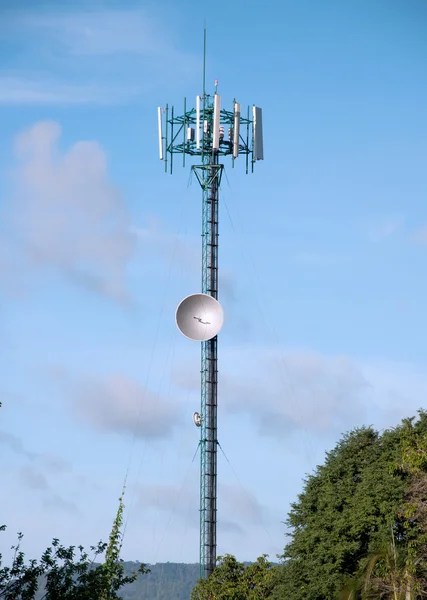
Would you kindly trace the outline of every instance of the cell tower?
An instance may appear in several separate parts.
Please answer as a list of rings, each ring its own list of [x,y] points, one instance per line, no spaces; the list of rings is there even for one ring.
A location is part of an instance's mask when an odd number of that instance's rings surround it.
[[[201,342],[201,409],[192,416],[195,424],[200,429],[200,566],[202,579],[209,577],[216,565],[217,487],[217,460],[218,438],[217,434],[218,352],[217,336],[223,324],[223,310],[218,301],[218,216],[219,194],[224,165],[219,162],[221,157],[231,156],[232,167],[240,155],[244,155],[246,173],[253,170],[255,162],[263,159],[262,110],[255,106],[247,109],[247,116],[241,115],[241,105],[234,100],[232,111],[221,108],[221,98],[217,92],[218,82],[216,81],[213,97],[206,93],[206,29],[204,35],[203,93],[196,97],[195,107],[188,110],[185,98],[183,114],[177,117],[173,107],[158,108],[158,134],[160,159],[165,162],[165,172],[173,172],[174,154],[181,154],[184,167],[186,155],[199,158],[200,163],[190,166],[202,188],[202,292],[185,297],[176,310],[176,323],[181,333],[189,339]]]

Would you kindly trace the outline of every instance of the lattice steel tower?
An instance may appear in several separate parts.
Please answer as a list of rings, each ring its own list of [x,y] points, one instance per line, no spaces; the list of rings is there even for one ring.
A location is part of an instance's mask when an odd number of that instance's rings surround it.
[[[193,340],[201,341],[201,410],[193,415],[194,422],[200,429],[200,559],[201,577],[207,578],[212,572],[216,564],[217,488],[217,457],[218,437],[217,433],[218,359],[218,333],[221,328],[223,319],[222,309],[218,302],[218,221],[219,193],[224,166],[219,159],[231,155],[232,165],[241,154],[245,157],[246,172],[253,171],[254,163],[263,158],[262,112],[259,107],[248,108],[246,116],[241,116],[241,105],[234,100],[232,112],[221,108],[221,99],[217,92],[217,80],[213,96],[207,94],[205,85],[206,43],[206,29],[204,36],[203,94],[196,97],[196,106],[188,110],[185,98],[183,114],[177,117],[173,107],[158,108],[159,155],[165,164],[165,171],[172,173],[174,154],[181,154],[184,167],[186,155],[199,158],[201,164],[191,165],[202,190],[202,294],[191,294],[181,302],[176,313],[177,324],[182,334]]]

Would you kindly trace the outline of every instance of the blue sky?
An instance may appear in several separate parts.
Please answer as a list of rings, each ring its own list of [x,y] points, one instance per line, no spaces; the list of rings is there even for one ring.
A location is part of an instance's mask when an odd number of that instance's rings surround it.
[[[198,459],[193,461],[199,438],[190,416],[199,406],[199,347],[178,334],[173,312],[182,297],[199,290],[201,195],[196,181],[189,182],[189,166],[166,176],[157,155],[157,105],[190,103],[201,90],[204,17],[208,28],[207,83],[217,80],[224,104],[233,100],[263,107],[265,158],[248,177],[242,164],[227,165],[221,193],[220,297],[227,319],[220,337],[220,443],[231,464],[220,454],[218,553],[230,552],[247,561],[266,551],[274,557],[285,545],[283,520],[307,473],[312,471],[344,431],[359,425],[392,426],[424,405],[427,390],[426,299],[427,218],[427,77],[426,4],[420,0],[262,2],[218,2],[203,14],[198,3],[155,2],[39,3],[2,3],[0,34],[0,204],[1,474],[1,521],[9,525],[0,547],[8,548],[16,531],[24,531],[27,554],[38,556],[54,536],[66,543],[88,545],[108,536],[127,466],[125,558],[146,561],[198,561]]]

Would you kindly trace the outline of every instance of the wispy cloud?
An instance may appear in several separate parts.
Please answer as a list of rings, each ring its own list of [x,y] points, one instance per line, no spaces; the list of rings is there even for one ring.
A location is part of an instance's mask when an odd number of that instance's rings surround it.
[[[72,12],[64,11],[44,12],[11,12],[6,19],[9,24],[29,33],[49,35],[56,44],[67,52],[76,55],[87,55],[107,56],[120,53],[131,54],[138,54],[150,57],[167,57],[173,52],[181,55],[174,45],[169,32],[162,28],[157,20],[141,9],[116,9],[114,10],[91,10]]]
[[[163,20],[150,16],[145,10],[117,9],[118,10],[56,11],[3,11],[2,16],[2,27],[0,33],[0,47],[3,59],[0,69],[0,104],[106,104],[126,102],[160,85],[192,77],[196,68],[195,58],[178,47]]]
[[[61,475],[65,475],[72,478],[82,484],[82,478],[74,474],[70,463],[60,456],[50,453],[42,453],[30,451],[26,448],[22,440],[17,436],[8,432],[0,431],[0,445],[5,445],[9,447],[12,452],[25,459],[24,463],[19,469],[18,474],[20,482],[30,491],[41,494],[42,501],[45,506],[51,508],[55,508],[76,514],[78,514],[79,510],[74,502],[65,499],[55,491],[55,485],[52,485],[49,480],[54,479]]]
[[[26,488],[41,493],[43,504],[48,508],[52,508],[62,510],[76,515],[80,512],[77,506],[74,502],[65,499],[54,490],[44,473],[36,468],[32,465],[25,465],[20,470],[19,476],[21,481]]]
[[[219,493],[225,505],[225,514],[230,516],[233,515],[238,516],[239,524],[250,523],[254,526],[259,526],[260,522],[264,524],[270,512],[266,506],[262,505],[254,493],[246,490],[242,486],[220,483],[219,486]]]
[[[198,486],[197,478],[193,477],[184,485],[179,488],[172,484],[148,484],[139,486],[138,501],[139,508],[146,510],[151,509],[167,514],[171,520],[176,519],[182,522],[189,527],[198,527],[199,523],[195,516],[198,512],[199,504],[199,499],[195,491]],[[249,523],[253,529],[263,525],[267,520],[271,521],[271,515],[265,506],[261,504],[254,493],[245,490],[236,484],[219,484],[218,493],[223,502],[218,521],[218,528],[225,532],[244,536]]]
[[[415,243],[423,245],[427,245],[427,226],[425,226],[418,229],[413,233],[412,238],[412,239]]]
[[[77,407],[81,415],[86,418],[97,428],[113,431],[123,431],[133,433],[140,437],[147,438],[166,438],[170,436],[175,428],[181,420],[178,406],[154,394],[147,392],[141,385],[125,376],[116,375],[97,381],[93,379],[82,382],[80,388],[81,392],[77,402]]]
[[[200,239],[182,234],[180,227],[174,234],[155,217],[147,217],[145,226],[132,226],[131,215],[124,197],[111,178],[104,148],[97,141],[79,140],[65,148],[61,147],[62,129],[59,123],[52,121],[42,121],[17,134],[13,140],[14,160],[10,173],[8,195],[2,199],[0,226],[0,286],[9,292],[21,293],[35,275],[50,270],[84,290],[104,296],[126,307],[133,302],[127,280],[128,267],[139,248],[145,256],[156,256],[182,271],[200,272],[199,248]],[[231,302],[235,299],[234,274],[223,269],[221,280],[222,297]]]
[[[155,253],[171,264],[182,270],[184,269],[196,273],[200,273],[201,268],[200,243],[200,236],[182,236],[179,230],[174,234],[165,228],[158,218],[152,217],[148,219],[146,227],[132,227],[130,232],[138,238],[140,245],[146,252]],[[223,268],[219,277],[219,284],[222,300],[232,304],[236,299],[236,279],[233,272]]]
[[[37,78],[33,75],[27,76],[0,73],[0,105],[55,105],[59,104],[64,106],[75,105],[93,104],[106,106],[120,103],[139,96],[144,92],[144,86],[129,85],[125,87],[113,83],[106,85],[97,85],[86,83],[77,83],[73,84],[55,81],[54,77]]]
[[[369,224],[366,228],[367,234],[370,241],[375,242],[379,242],[390,237],[397,232],[401,228],[403,223],[401,218],[395,217],[390,217],[378,222]]]
[[[35,464],[36,464],[46,472],[54,475],[59,474],[68,473],[72,471],[72,467],[70,463],[60,456],[50,453],[41,453],[30,451],[26,448],[21,438],[9,432],[3,431],[0,430],[0,444],[3,444],[7,446],[16,454],[24,457]]]
[[[80,422],[84,422],[99,431],[130,434],[144,439],[162,439],[172,436],[176,427],[182,422],[182,414],[179,403],[148,390],[141,384],[128,376],[120,373],[105,375],[89,375],[72,373],[65,368],[55,368],[49,367],[46,371],[48,378],[57,385],[62,396],[67,399],[72,410]]]
[[[8,223],[8,236],[15,240],[15,256],[9,242],[9,259],[20,260],[33,270],[52,267],[74,282],[83,287],[122,302],[129,300],[125,274],[127,264],[133,255],[135,241],[130,232],[130,219],[122,196],[109,177],[104,149],[94,141],[79,141],[63,153],[57,146],[61,135],[61,127],[56,122],[40,122],[18,135],[15,140],[16,166],[13,173],[10,197],[3,204],[3,220]],[[7,246],[6,232],[3,231],[3,245]]]
[[[15,453],[19,455],[22,455],[30,459],[35,458],[36,454],[28,451],[25,447],[21,439],[15,435],[4,431],[0,431],[0,444],[3,444],[7,446]]]
[[[276,348],[252,348],[240,346],[223,350],[222,356],[225,364],[233,365],[232,369],[221,369],[221,402],[224,412],[247,415],[261,435],[283,440],[285,431],[291,440],[294,433],[332,439],[344,431],[359,425],[373,423],[377,426],[388,426],[411,414],[415,414],[427,392],[427,378],[404,365],[369,363],[364,363],[347,356],[328,356],[308,351],[282,351]],[[172,374],[176,385],[196,391],[200,384],[196,373],[190,373],[184,366]]]
[[[294,352],[283,355],[273,350],[267,351],[257,353],[250,361],[256,360],[257,364],[247,371],[253,375],[243,378],[232,373],[224,374],[223,386],[226,397],[227,410],[234,413],[248,413],[255,419],[260,433],[264,435],[282,436],[284,431],[291,432],[305,428],[319,433],[342,430],[352,423],[363,420],[364,416],[363,398],[369,385],[361,370],[346,357],[326,357],[310,352]]]
[[[138,507],[145,510],[150,509],[164,513],[171,519],[177,519],[181,520],[189,526],[197,527],[198,523],[194,516],[197,512],[198,506],[198,501],[197,494],[194,493],[197,487],[197,482],[194,476],[191,482],[184,486],[177,486],[173,484],[146,484],[139,486],[138,499]]]
[[[200,243],[199,239],[195,237],[191,239],[187,236],[185,242],[179,232],[173,234],[165,228],[162,222],[156,216],[152,216],[148,219],[145,227],[132,227],[131,232],[138,240],[143,249],[148,248],[168,261],[175,260],[176,264],[179,264],[190,270],[201,269],[201,259],[197,251]]]
[[[335,254],[326,252],[318,251],[319,252],[313,251],[305,251],[294,254],[291,258],[291,261],[298,264],[311,267],[324,267],[333,266],[337,265],[341,263],[345,260],[342,254]]]

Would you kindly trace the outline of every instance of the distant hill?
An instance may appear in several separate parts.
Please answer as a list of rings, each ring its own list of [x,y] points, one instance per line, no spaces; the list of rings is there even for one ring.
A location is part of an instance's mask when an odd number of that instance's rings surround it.
[[[150,569],[150,573],[144,575],[140,575],[135,582],[124,587],[120,591],[120,596],[125,600],[189,600],[191,591],[196,584],[199,578],[200,572],[199,564],[169,563],[158,563],[154,565],[147,565]],[[126,572],[137,571],[140,563],[128,561],[123,563]],[[42,600],[43,596],[43,585],[42,583],[35,600]]]
[[[169,563],[158,563],[154,565],[148,565],[150,569],[150,573],[139,576],[136,582],[124,587],[120,594],[124,600],[189,600],[191,591],[198,581],[200,574],[200,569],[199,564]],[[139,563],[125,562],[124,564],[126,571],[137,570]]]
[[[149,565],[150,573],[144,575],[140,575],[135,582],[124,587],[120,591],[120,595],[123,600],[189,600],[191,591],[198,581],[200,574],[200,569],[199,564],[173,563],[168,562]],[[137,571],[140,563],[129,561],[123,563],[126,572]],[[41,588],[36,596],[36,600],[41,600],[43,596],[43,591]],[[252,563],[244,563],[248,565]]]
[[[158,563],[154,565],[146,565],[150,568],[151,572],[145,575],[141,575],[134,583],[125,587],[121,590],[120,594],[124,600],[189,600],[191,591],[196,584],[200,576],[200,569],[199,564],[171,563]],[[139,563],[131,562],[124,562],[125,571],[138,570]],[[253,563],[244,561],[244,564],[247,566]],[[279,563],[272,563],[276,565]]]

